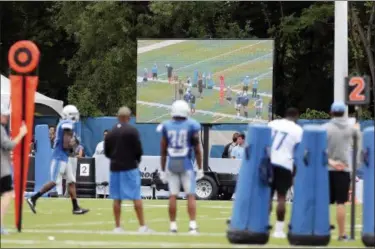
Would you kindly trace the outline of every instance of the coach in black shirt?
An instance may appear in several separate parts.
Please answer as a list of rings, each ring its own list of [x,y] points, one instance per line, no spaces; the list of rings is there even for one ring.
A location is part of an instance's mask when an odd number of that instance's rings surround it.
[[[143,207],[141,197],[141,179],[138,167],[143,153],[139,133],[136,128],[128,124],[131,114],[129,107],[121,107],[118,112],[118,122],[107,135],[105,138],[104,147],[105,156],[110,159],[110,198],[114,199],[113,209],[116,227],[114,232],[121,232],[123,231],[120,225],[121,207],[121,202],[124,200],[131,200],[134,202],[134,206],[140,226],[139,232],[146,232],[150,230],[145,226],[143,212]]]

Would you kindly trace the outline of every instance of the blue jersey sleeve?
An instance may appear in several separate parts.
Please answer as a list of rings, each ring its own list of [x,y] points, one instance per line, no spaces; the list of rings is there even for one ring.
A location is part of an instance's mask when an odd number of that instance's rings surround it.
[[[158,125],[156,131],[160,133],[161,133],[162,137],[168,138],[167,137],[167,130],[168,122],[166,121]]]
[[[189,127],[191,127],[191,131],[194,133],[199,132],[201,130],[201,126],[200,123],[193,119],[190,119],[191,126]]]

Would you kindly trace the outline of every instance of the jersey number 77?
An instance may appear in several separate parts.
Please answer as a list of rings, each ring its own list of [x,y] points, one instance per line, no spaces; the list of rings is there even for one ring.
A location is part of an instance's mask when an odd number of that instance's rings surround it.
[[[272,138],[272,146],[275,150],[279,150],[288,134],[287,132],[283,132],[275,130],[274,134]]]

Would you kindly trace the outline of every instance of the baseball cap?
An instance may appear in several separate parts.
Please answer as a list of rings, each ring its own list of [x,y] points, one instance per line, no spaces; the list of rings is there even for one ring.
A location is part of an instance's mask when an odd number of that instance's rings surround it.
[[[6,116],[10,115],[10,109],[3,104],[1,104],[1,115],[5,115]]]
[[[117,114],[119,116],[130,116],[131,114],[131,112],[129,108],[125,106],[121,107],[120,107]]]
[[[346,106],[344,102],[340,101],[335,101],[331,106],[331,112],[345,112],[346,110]]]

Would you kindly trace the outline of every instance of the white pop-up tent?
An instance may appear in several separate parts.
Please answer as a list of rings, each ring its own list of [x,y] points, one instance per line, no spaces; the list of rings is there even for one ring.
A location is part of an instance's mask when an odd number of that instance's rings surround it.
[[[35,94],[35,112],[42,115],[58,115],[62,112],[63,106],[63,101],[50,98],[44,95],[37,92]],[[10,105],[10,89],[11,91],[10,83],[11,85],[10,80],[6,77],[2,75],[1,76],[1,104],[8,106]]]

